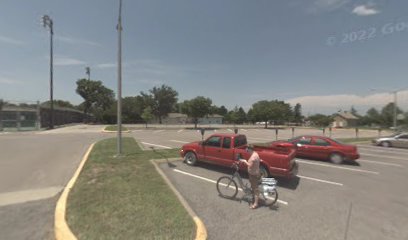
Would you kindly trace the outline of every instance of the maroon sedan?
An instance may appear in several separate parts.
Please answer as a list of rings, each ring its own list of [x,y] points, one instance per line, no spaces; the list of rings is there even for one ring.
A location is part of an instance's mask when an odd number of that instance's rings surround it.
[[[344,161],[355,160],[360,157],[356,145],[347,145],[330,138],[321,136],[298,136],[298,137],[287,140],[292,143],[296,146],[297,150],[296,157],[303,157],[310,158],[327,160],[327,159],[336,164],[340,164]]]

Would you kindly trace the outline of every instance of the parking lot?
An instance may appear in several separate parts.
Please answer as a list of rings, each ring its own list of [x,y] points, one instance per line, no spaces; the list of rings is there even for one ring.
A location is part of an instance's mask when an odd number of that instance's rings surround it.
[[[206,225],[210,239],[348,239],[408,239],[408,230],[406,226],[408,219],[408,193],[406,184],[408,180],[408,150],[378,147],[360,144],[358,146],[361,157],[356,164],[335,165],[322,161],[298,159],[299,167],[298,177],[291,180],[278,179],[279,202],[271,208],[262,207],[255,210],[249,209],[247,203],[219,197],[215,187],[216,180],[223,175],[230,174],[232,170],[203,164],[193,167],[188,166],[181,161],[161,165],[162,169]],[[154,148],[158,149],[177,148],[188,142],[201,140],[201,136],[196,130],[173,129],[149,130],[139,129],[127,134],[134,137],[147,150]],[[239,129],[240,133],[247,135],[249,143],[275,141],[275,130]],[[336,130],[333,137],[354,137],[354,130]],[[359,131],[360,137],[377,136],[377,131]],[[280,132],[279,138],[291,138],[291,130]],[[323,134],[318,130],[305,130],[297,134]],[[216,132],[232,132],[231,128]],[[206,132],[206,138],[215,131]]]

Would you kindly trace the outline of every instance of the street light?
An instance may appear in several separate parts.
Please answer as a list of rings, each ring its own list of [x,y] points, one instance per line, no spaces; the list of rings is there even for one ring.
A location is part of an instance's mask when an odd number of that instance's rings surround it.
[[[120,156],[122,153],[122,129],[121,110],[122,86],[122,61],[121,63],[122,57],[122,29],[123,31],[121,19],[122,15],[122,0],[119,0],[119,14],[117,27],[118,35],[118,85],[117,116],[117,123],[118,127],[117,132],[117,156]]]
[[[45,28],[49,28],[50,32],[50,124],[49,128],[52,129],[54,128],[54,121],[53,116],[54,112],[53,105],[53,22],[51,18],[47,15],[43,15],[42,18],[43,27]]]
[[[408,88],[402,88],[400,89],[391,91],[392,95],[393,93],[394,98],[394,102],[393,106],[394,104],[393,115],[393,129],[396,130],[397,128],[397,96],[398,92],[408,89]],[[371,91],[375,91],[377,89],[370,89]]]
[[[85,69],[86,71],[87,77],[88,75],[88,80],[90,80],[90,67],[86,67]]]

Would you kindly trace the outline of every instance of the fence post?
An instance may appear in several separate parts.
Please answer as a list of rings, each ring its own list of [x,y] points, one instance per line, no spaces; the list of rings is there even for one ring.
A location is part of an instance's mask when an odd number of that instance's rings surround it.
[[[275,129],[276,140],[278,140],[278,128]]]
[[[332,127],[329,127],[329,136],[331,139],[332,135]]]
[[[355,130],[356,134],[356,138],[359,138],[359,129],[357,127]]]
[[[378,131],[378,137],[381,137],[381,128],[379,128]]]
[[[292,127],[292,138],[294,138],[295,129],[296,128]]]
[[[325,136],[325,128],[322,128],[323,136]]]

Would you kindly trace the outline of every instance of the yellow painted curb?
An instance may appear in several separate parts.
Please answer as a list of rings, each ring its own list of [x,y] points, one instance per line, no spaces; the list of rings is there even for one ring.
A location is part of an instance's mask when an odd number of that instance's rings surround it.
[[[171,190],[172,190],[186,210],[193,219],[196,225],[196,240],[206,240],[207,238],[207,232],[206,228],[204,224],[201,220],[195,213],[184,198],[180,193],[174,186],[163,172],[158,165],[156,161],[161,162],[163,161],[163,159],[157,160],[153,160],[153,159],[149,161],[153,164],[157,171],[162,177]],[[169,161],[171,161],[170,158]]]
[[[66,206],[68,195],[71,189],[74,185],[83,167],[89,156],[89,155],[95,144],[94,142],[88,149],[75,173],[64,189],[57,203],[55,211],[54,228],[55,236],[56,240],[75,240],[77,239],[70,229],[67,223],[65,218],[66,210]]]

